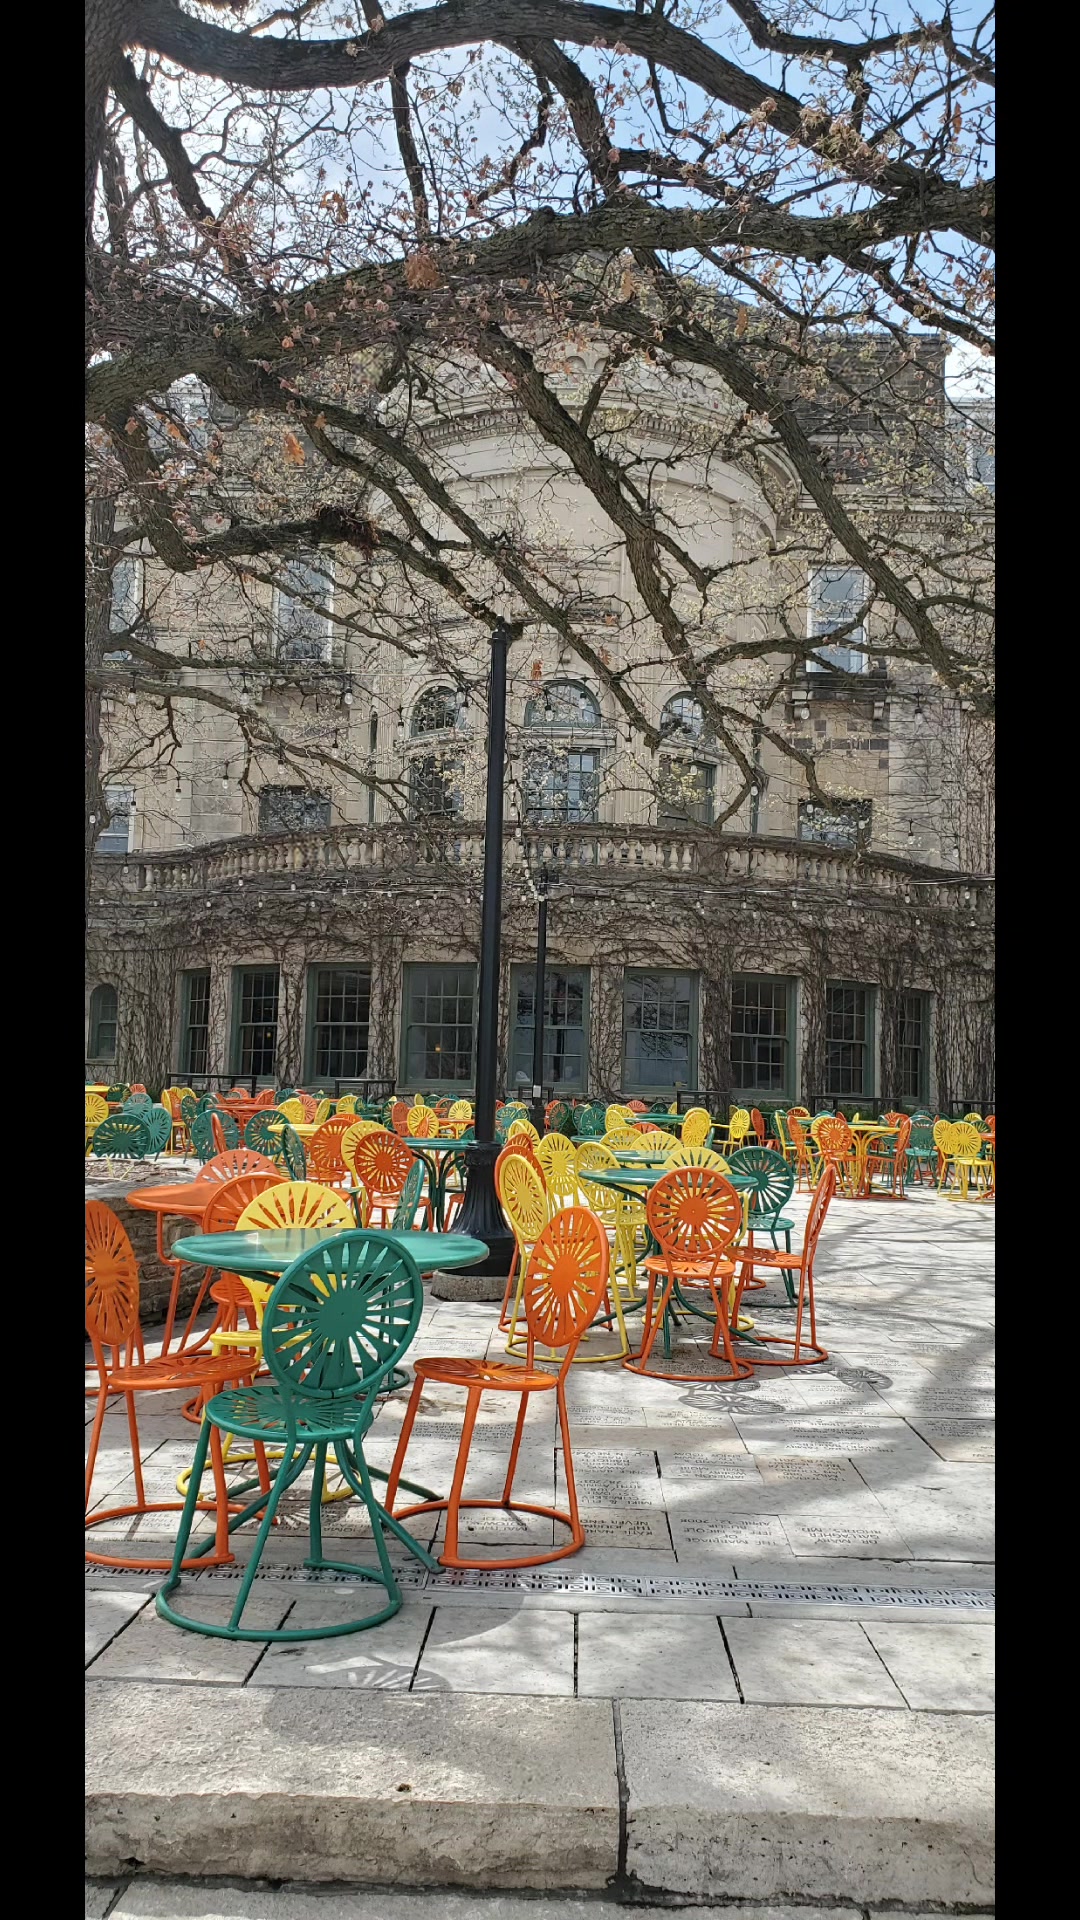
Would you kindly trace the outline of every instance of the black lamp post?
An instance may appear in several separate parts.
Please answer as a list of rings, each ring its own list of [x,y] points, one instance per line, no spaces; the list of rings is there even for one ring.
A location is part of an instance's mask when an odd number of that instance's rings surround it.
[[[474,1236],[488,1244],[488,1257],[461,1271],[477,1275],[504,1275],[508,1272],[514,1243],[499,1206],[494,1183],[494,1168],[499,1149],[495,1137],[495,1113],[499,1007],[507,653],[514,631],[501,620],[492,629],[488,716],[488,753],[476,1057],[475,1144],[465,1149],[466,1169],[465,1197],[454,1230]]]
[[[548,900],[546,870],[541,866],[539,878],[537,939],[534,993],[534,1034],[532,1067],[533,1123],[539,1132],[544,1132],[543,1076],[545,1033],[546,993],[547,915]]]

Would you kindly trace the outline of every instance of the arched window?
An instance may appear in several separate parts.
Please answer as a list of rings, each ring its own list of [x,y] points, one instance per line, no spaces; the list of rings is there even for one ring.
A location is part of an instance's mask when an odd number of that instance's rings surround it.
[[[572,681],[553,681],[528,700],[525,711],[525,726],[554,732],[595,731],[601,728],[601,711],[595,696],[582,684]]]
[[[451,687],[440,686],[427,689],[421,694],[413,707],[410,726],[410,733],[413,738],[455,728],[461,723],[461,702],[457,690]]]
[[[668,700],[662,709],[660,729],[665,738],[676,744],[707,746],[713,744],[714,734],[711,725],[706,719],[701,703],[687,694],[679,694]]]
[[[103,983],[94,988],[90,1000],[88,1058],[103,1061],[115,1059],[117,1047],[117,992],[115,986]]]
[[[662,827],[708,826],[713,822],[716,796],[715,733],[699,701],[687,694],[677,694],[666,702],[661,712],[660,733],[668,747],[682,750],[662,752],[659,757],[659,776],[657,786],[657,824]]]

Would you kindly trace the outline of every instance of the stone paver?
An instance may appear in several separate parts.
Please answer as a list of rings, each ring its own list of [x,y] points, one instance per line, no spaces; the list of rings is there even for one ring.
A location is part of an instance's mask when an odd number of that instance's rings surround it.
[[[117,1591],[110,1589],[105,1591],[91,1591],[85,1595],[85,1662],[87,1666],[121,1632],[147,1603],[146,1592]]]
[[[912,1709],[967,1711],[994,1711],[995,1653],[993,1626],[943,1621],[921,1623],[876,1620],[864,1624],[865,1633]]]
[[[790,1623],[779,1617],[725,1621],[725,1630],[743,1696],[747,1702],[860,1707],[904,1707],[904,1700],[857,1621],[806,1620]]]
[[[582,1613],[578,1625],[578,1695],[603,1697],[737,1700],[738,1695],[723,1637],[716,1620],[707,1616],[642,1614],[629,1618],[623,1613]]]
[[[165,1682],[242,1683],[263,1653],[265,1643],[226,1640],[180,1629],[159,1617],[151,1603],[135,1620],[87,1669],[88,1677],[96,1681],[141,1680]],[[236,1596],[201,1592],[196,1581],[176,1604],[176,1610],[208,1622],[223,1624],[229,1619]],[[276,1593],[264,1589],[251,1595],[244,1617],[244,1626],[276,1628],[282,1624],[294,1597],[282,1589]]]
[[[433,1687],[456,1693],[573,1695],[574,1688],[574,1636],[572,1616],[564,1611],[529,1610],[513,1614],[480,1605],[467,1609],[439,1610],[420,1661],[418,1679],[421,1690]]]

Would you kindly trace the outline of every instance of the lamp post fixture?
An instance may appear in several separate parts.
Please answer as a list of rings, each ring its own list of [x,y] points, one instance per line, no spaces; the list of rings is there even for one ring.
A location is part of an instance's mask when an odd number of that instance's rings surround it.
[[[508,1274],[514,1243],[503,1216],[495,1190],[494,1169],[499,1149],[495,1136],[495,1111],[499,1009],[507,652],[516,631],[500,620],[492,629],[488,713],[488,750],[476,1057],[475,1143],[465,1150],[466,1172],[465,1197],[454,1229],[482,1240],[489,1248],[488,1257],[459,1272],[479,1276]]]

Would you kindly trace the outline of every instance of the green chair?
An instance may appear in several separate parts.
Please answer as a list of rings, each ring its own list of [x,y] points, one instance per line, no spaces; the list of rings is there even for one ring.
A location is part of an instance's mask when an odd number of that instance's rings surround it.
[[[91,1151],[94,1156],[110,1160],[116,1158],[144,1158],[147,1151],[147,1127],[140,1113],[121,1113],[109,1116],[98,1124],[92,1138]]]
[[[210,1112],[207,1108],[196,1111],[187,1123],[193,1151],[202,1164],[212,1159],[218,1150],[211,1127]]]
[[[143,1111],[137,1116],[143,1123],[147,1136],[145,1152],[155,1157],[167,1150],[171,1142],[173,1126],[172,1116],[164,1106],[153,1103],[149,1108]]]
[[[199,1110],[197,1098],[192,1094],[184,1096],[181,1100],[181,1117],[188,1129]]]
[[[600,1138],[606,1130],[605,1108],[597,1106],[587,1106],[575,1111],[575,1129],[578,1137],[587,1138]]]
[[[276,1163],[284,1167],[290,1180],[302,1181],[307,1178],[306,1154],[303,1143],[292,1127],[286,1123],[278,1137],[278,1144],[272,1155]]]
[[[916,1174],[921,1175],[922,1170],[928,1167],[931,1171],[932,1180],[936,1179],[938,1163],[938,1152],[934,1142],[932,1125],[929,1121],[924,1124],[917,1124],[913,1122],[906,1152],[906,1165]]]
[[[568,1138],[567,1125],[572,1111],[567,1102],[557,1101],[553,1104],[547,1120],[546,1130],[550,1133],[561,1133]]]
[[[273,1133],[270,1128],[284,1124],[284,1116],[275,1108],[267,1107],[253,1114],[244,1127],[244,1145],[274,1160],[280,1153],[280,1134]]]
[[[262,1352],[273,1382],[215,1394],[205,1409],[169,1574],[155,1602],[159,1616],[183,1629],[229,1640],[294,1642],[334,1637],[377,1626],[398,1612],[403,1600],[390,1561],[384,1532],[391,1531],[430,1572],[439,1565],[377,1501],[362,1447],[380,1394],[415,1336],[423,1301],[420,1275],[413,1258],[381,1233],[350,1229],[293,1262],[273,1289],[262,1320]],[[270,1490],[262,1490],[228,1522],[230,1533],[261,1512],[261,1521],[228,1624],[213,1624],[183,1615],[169,1602],[180,1581],[187,1552],[211,1435],[215,1432],[279,1447],[283,1456]],[[314,1459],[309,1506],[310,1553],[304,1564],[308,1569],[336,1571],[383,1586],[388,1603],[373,1614],[331,1624],[289,1629],[241,1625],[245,1606],[283,1494]],[[379,1567],[326,1558],[322,1548],[322,1499],[328,1457],[331,1451],[345,1481],[368,1511]]]
[[[782,1209],[790,1200],[795,1184],[795,1171],[782,1154],[758,1145],[738,1148],[726,1156],[731,1172],[754,1184],[749,1188],[750,1198],[748,1225],[751,1233],[768,1232],[774,1249],[778,1248],[777,1233],[784,1233],[785,1251],[791,1251],[791,1232],[795,1223],[783,1215]],[[782,1272],[789,1303],[795,1304],[793,1271],[785,1268]]]
[[[123,1103],[128,1097],[130,1090],[128,1084],[119,1083],[107,1088],[105,1096],[106,1100],[111,1103]]]
[[[142,1093],[132,1093],[127,1096],[123,1103],[122,1112],[127,1113],[138,1113],[150,1108],[153,1104],[148,1094]]]
[[[415,1159],[402,1187],[397,1206],[392,1217],[391,1226],[393,1230],[410,1230],[414,1227],[416,1211],[422,1200],[425,1172],[425,1168],[421,1159]],[[430,1195],[433,1204],[436,1196]]]

